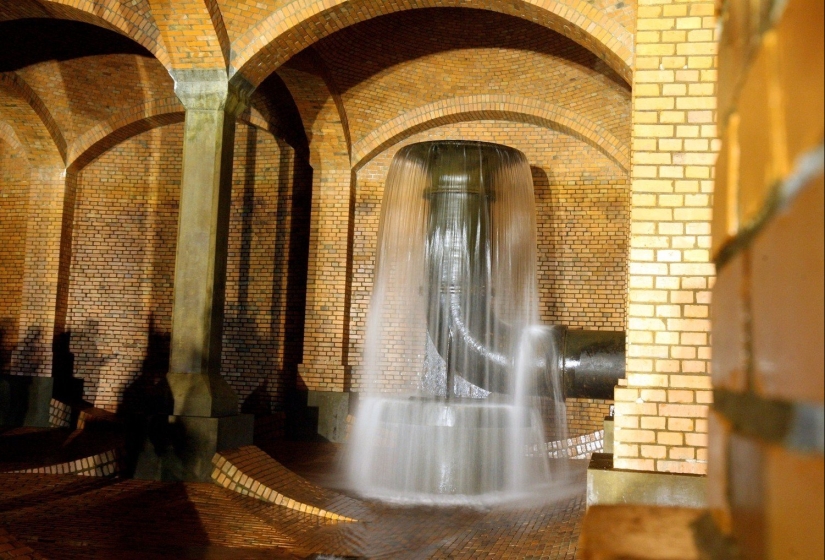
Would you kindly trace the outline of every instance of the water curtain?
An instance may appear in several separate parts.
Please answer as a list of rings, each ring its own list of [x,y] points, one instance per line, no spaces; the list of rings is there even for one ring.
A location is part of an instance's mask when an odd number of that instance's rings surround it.
[[[556,341],[551,328],[539,326],[536,255],[536,218],[531,170],[524,154],[512,148],[483,142],[443,141],[418,143],[402,148],[393,159],[386,182],[378,238],[375,281],[367,324],[363,370],[365,383],[348,449],[349,475],[353,487],[363,494],[389,500],[434,503],[478,502],[512,498],[563,477],[562,466],[548,463],[536,385],[555,402],[557,437],[564,434],[565,417],[559,378]]]

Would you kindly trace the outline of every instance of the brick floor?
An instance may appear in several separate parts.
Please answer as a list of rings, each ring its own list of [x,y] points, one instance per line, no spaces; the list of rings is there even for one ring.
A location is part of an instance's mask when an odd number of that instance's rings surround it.
[[[488,510],[394,507],[366,502],[361,505],[369,511],[368,520],[357,523],[336,523],[238,494],[209,483],[169,483],[57,475],[0,473],[0,532],[0,543],[3,538],[44,558],[63,559],[139,558],[290,559],[314,558],[317,554],[376,559],[474,558],[573,559],[585,508],[584,487],[573,499],[550,505],[517,510]],[[300,472],[302,465],[318,475],[325,460],[331,469],[337,450],[331,446],[315,448],[286,447],[295,461],[291,466]]]

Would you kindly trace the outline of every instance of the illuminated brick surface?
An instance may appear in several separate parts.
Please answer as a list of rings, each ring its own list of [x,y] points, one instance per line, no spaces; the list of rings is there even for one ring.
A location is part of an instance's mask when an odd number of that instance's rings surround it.
[[[707,415],[711,397],[709,369],[709,308],[714,269],[710,254],[710,222],[716,142],[716,54],[714,5],[710,2],[682,2],[669,4],[646,0],[639,3],[636,35],[637,53],[634,83],[632,150],[632,202],[628,272],[626,386],[616,390],[615,467],[628,469],[705,474],[707,466]]]

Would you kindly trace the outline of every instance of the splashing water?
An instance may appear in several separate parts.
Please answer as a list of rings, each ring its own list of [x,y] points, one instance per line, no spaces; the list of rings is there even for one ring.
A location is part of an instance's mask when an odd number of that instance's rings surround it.
[[[553,328],[539,325],[536,260],[535,213],[531,172],[524,154],[511,148],[482,142],[448,141],[413,144],[400,150],[393,160],[386,183],[379,231],[374,288],[367,324],[363,371],[367,390],[362,393],[347,448],[347,465],[350,488],[364,496],[404,503],[484,505],[540,496],[546,499],[565,496],[569,473],[566,460],[552,460],[534,450],[547,448],[537,396],[540,392],[553,398],[557,439],[566,440],[566,419],[557,366],[558,362]]]

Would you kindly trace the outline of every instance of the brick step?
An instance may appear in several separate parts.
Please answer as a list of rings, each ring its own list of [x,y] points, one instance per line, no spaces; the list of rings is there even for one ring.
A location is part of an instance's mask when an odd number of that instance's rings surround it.
[[[349,522],[364,521],[370,516],[369,509],[357,500],[320,487],[299,476],[277,461],[256,446],[245,446],[240,448],[216,453],[213,459],[213,469],[212,478],[217,484],[234,491],[295,510],[335,521]]]
[[[8,432],[0,436],[0,472],[15,473],[67,474],[91,476],[117,476],[125,469],[125,443],[122,434],[59,428]]]

